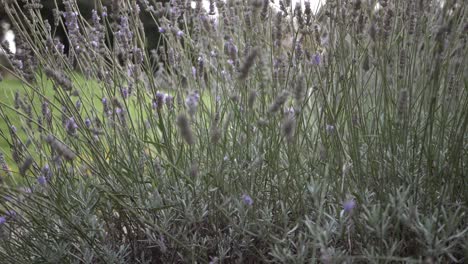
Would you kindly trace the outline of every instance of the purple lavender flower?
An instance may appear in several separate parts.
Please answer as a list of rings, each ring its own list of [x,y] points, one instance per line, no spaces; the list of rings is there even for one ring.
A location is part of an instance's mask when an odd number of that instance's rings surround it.
[[[176,35],[178,35],[176,36],[180,38],[184,36],[184,32],[180,30],[178,31],[177,31]]]
[[[135,48],[133,51],[134,56],[136,65],[142,64],[144,60],[144,56],[143,51],[139,48]]]
[[[64,44],[60,43],[62,42],[57,41],[55,45],[56,48],[59,53],[60,54],[64,54],[65,47]]]
[[[88,117],[87,119],[86,117],[85,122],[86,127],[89,127],[87,128],[91,127],[91,121]]]
[[[317,54],[313,55],[312,62],[310,62],[314,65],[320,65],[321,59],[321,58],[319,53],[315,53]]]
[[[356,204],[355,200],[353,199],[350,199],[346,200],[343,204],[343,208],[345,213],[349,213],[355,208]]]
[[[45,118],[46,115],[47,117],[50,112],[50,110],[48,106],[50,104],[46,101],[45,100],[42,104],[42,113]]]
[[[253,199],[247,194],[243,194],[241,197],[243,201],[246,205],[251,206],[253,205]]]
[[[330,134],[334,133],[335,131],[335,126],[327,124],[326,127],[326,132]]]
[[[17,216],[17,215],[16,211],[12,210],[8,210],[5,212],[6,216],[7,216],[11,218],[13,218]]]
[[[192,68],[192,74],[195,79],[196,77],[197,71],[195,67],[193,65]]]
[[[103,108],[103,112],[107,114],[109,114],[110,111],[107,98],[103,98],[102,100]]]
[[[127,75],[132,78],[136,78],[136,77],[138,74],[138,67],[137,69],[136,65],[132,64],[128,64],[127,67]]]
[[[2,170],[6,173],[7,173],[7,175],[11,176],[11,172],[9,167],[8,164],[7,164],[5,159],[3,153],[0,152],[0,166]]]
[[[212,260],[208,263],[211,264],[217,264],[219,260],[219,258],[217,257],[210,257],[211,259]]]
[[[166,29],[162,27],[159,27],[158,31],[160,31],[158,32],[162,34],[166,33]]]
[[[107,7],[105,6],[103,6],[102,10],[103,10],[101,15],[104,19],[105,16],[106,18],[108,14],[107,11]]]
[[[194,92],[190,94],[186,100],[186,104],[189,109],[189,112],[192,117],[195,113],[198,107],[199,99],[200,101],[200,96],[198,91],[194,91]]]
[[[78,111],[81,109],[82,104],[80,100],[78,99],[75,104],[76,107]]]
[[[129,95],[129,93],[128,88],[124,88],[126,87],[122,88],[121,87],[121,92],[122,98],[127,99]]]
[[[17,68],[21,70],[22,68],[23,70],[23,66],[24,66],[22,61],[20,60],[15,60],[14,63]]]
[[[2,216],[0,216],[0,226],[6,223],[7,222],[6,217]]]
[[[137,4],[135,4],[134,9],[137,15],[138,14],[141,12],[141,9],[139,5]]]
[[[79,41],[82,36],[80,35],[80,31],[78,21],[78,14],[77,12],[73,10],[73,6],[71,1],[64,1],[63,3],[65,7],[65,12],[63,12],[63,15],[65,19],[65,24],[67,28],[71,48],[72,47],[79,47]]]
[[[50,168],[48,164],[45,164],[41,171],[41,176],[43,176],[46,181],[51,179],[52,175],[52,170],[51,172]]]
[[[166,105],[168,108],[169,109],[173,109],[174,105],[174,97],[170,95],[166,95],[165,100]]]
[[[153,109],[161,109],[163,107],[165,100],[166,96],[165,94],[160,92],[161,91],[157,91],[154,99],[153,100]]]
[[[100,18],[96,10],[94,8],[92,11],[92,18],[93,24],[98,24],[100,22]]]
[[[40,175],[37,180],[40,185],[46,185],[47,181],[45,177],[42,175]]]
[[[232,38],[228,38],[225,44],[224,45],[224,53],[228,56],[230,61],[236,61],[238,52],[238,48],[237,47],[234,43]]]
[[[75,121],[73,117],[72,117],[68,119],[66,125],[66,129],[68,134],[71,135],[75,135],[76,133],[76,129],[77,131],[78,126]]]
[[[127,53],[128,52],[132,50],[130,49],[134,34],[130,29],[129,20],[127,16],[121,16],[120,21],[119,29],[116,33],[116,36],[123,49],[123,52]]]
[[[105,38],[105,35],[104,30],[105,30],[104,26],[99,23],[101,19],[98,14],[96,10],[92,10],[92,23],[93,25],[91,29],[92,29],[90,33],[90,42],[95,51],[100,52],[101,43],[103,43]]]

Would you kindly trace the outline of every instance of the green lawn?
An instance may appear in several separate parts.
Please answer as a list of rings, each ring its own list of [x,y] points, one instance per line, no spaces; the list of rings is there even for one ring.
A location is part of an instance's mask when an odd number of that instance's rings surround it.
[[[22,101],[32,105],[32,112],[41,112],[41,103],[44,97],[50,101],[50,108],[53,114],[53,118],[55,122],[59,121],[61,116],[59,100],[51,82],[44,76],[39,79],[41,83],[31,87],[22,83],[20,80],[10,77],[3,80],[0,84],[0,119],[0,152],[4,154],[7,163],[15,175],[17,167],[11,156],[11,150],[10,148],[11,138],[9,126],[11,125],[17,128],[18,135],[23,142],[26,142],[28,136],[23,128],[28,125],[25,122],[27,116],[23,109],[15,109],[15,93],[18,92]],[[100,101],[102,94],[96,82],[85,80],[81,75],[75,74],[76,79],[74,83],[79,89],[81,96],[82,104],[96,106]],[[74,103],[77,99],[73,97],[69,97],[70,101]],[[38,92],[43,95],[43,98],[39,97],[36,89],[42,89]],[[34,119],[31,126],[37,127],[37,123]],[[38,154],[31,150],[30,155],[35,156]],[[38,140],[38,132],[33,135]],[[83,107],[83,109],[90,109],[90,107]],[[80,113],[86,115],[90,113]]]
[[[15,91],[22,89],[22,85],[20,81],[12,78],[8,78],[0,82],[0,105],[1,113],[8,116],[13,125],[20,127],[21,125],[18,119],[14,118],[16,114],[13,109],[14,105],[14,95]],[[10,158],[10,148],[7,140],[2,137],[0,140],[0,152],[4,153],[9,160]],[[8,124],[0,117],[0,136],[7,136],[9,133]],[[20,132],[23,137],[25,133]]]
[[[9,126],[11,125],[17,128],[18,135],[23,142],[27,141],[28,136],[23,128],[27,126],[26,122],[27,116],[23,109],[14,109],[15,93],[18,91],[23,102],[32,103],[32,111],[40,114],[42,98],[37,94],[41,94],[50,101],[49,106],[53,115],[54,125],[61,125],[61,102],[65,101],[68,104],[75,105],[76,101],[80,98],[82,105],[80,114],[83,119],[102,115],[102,97],[109,99],[114,96],[108,94],[116,94],[118,91],[106,91],[101,87],[99,83],[93,80],[86,80],[82,75],[75,73],[73,82],[75,89],[79,91],[79,97],[71,96],[71,97],[54,90],[53,85],[45,76],[38,78],[40,83],[33,87],[23,84],[20,80],[13,78],[5,78],[0,84],[0,151],[5,157],[7,163],[14,174],[19,170],[11,156],[12,155],[10,147],[11,139]],[[131,122],[137,126],[144,119],[148,118],[145,111],[140,112],[138,108],[148,106],[151,102],[151,94],[144,95],[144,104],[133,96],[125,102]],[[34,151],[34,147],[31,147],[30,155],[36,158],[38,154]],[[36,120],[32,120],[33,132],[37,126]],[[212,100],[206,95],[203,99],[206,103]],[[35,133],[33,138],[38,139],[39,133]],[[211,106],[208,104],[203,106],[210,110]],[[34,89],[41,89],[39,92]],[[5,120],[9,120],[10,124]]]

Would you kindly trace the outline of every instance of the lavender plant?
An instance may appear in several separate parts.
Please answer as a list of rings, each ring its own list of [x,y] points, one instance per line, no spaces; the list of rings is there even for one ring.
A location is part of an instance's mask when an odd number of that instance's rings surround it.
[[[55,22],[42,19],[39,1],[28,0],[23,8],[16,2],[2,1],[19,39],[17,53],[8,53],[12,74],[20,83],[13,92],[7,79],[0,83],[1,91],[12,91],[0,101],[0,263],[311,263],[393,263],[466,263],[468,253],[467,202],[468,126],[466,8],[461,1],[390,1],[330,0],[315,14],[311,8],[280,0],[280,10],[271,7],[269,1],[211,1],[205,10],[202,2],[172,1],[165,4],[148,1],[97,2],[88,22],[73,0],[56,1]],[[140,16],[151,16],[162,38],[155,50],[148,50],[146,30]],[[57,28],[66,29],[70,50],[54,36]]]

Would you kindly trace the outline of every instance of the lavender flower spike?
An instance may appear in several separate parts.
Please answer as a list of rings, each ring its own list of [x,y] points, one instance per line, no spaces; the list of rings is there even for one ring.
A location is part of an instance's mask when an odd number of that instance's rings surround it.
[[[356,201],[354,199],[350,199],[346,201],[343,204],[343,208],[345,213],[351,213],[353,209],[354,209],[356,205]]]
[[[46,178],[42,175],[40,176],[39,176],[37,180],[40,185],[45,185],[47,182]]]
[[[243,194],[241,197],[243,201],[246,205],[251,206],[253,205],[253,199],[247,194]]]

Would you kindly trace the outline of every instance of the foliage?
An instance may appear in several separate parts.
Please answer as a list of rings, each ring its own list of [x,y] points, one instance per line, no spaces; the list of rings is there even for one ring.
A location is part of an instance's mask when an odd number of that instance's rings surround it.
[[[211,1],[209,11],[202,8],[199,1],[194,9],[177,0],[170,6],[152,5],[146,1],[121,1],[111,8],[98,4],[90,22],[82,18],[73,1],[66,1],[54,21],[43,21],[35,0],[22,11],[16,3],[5,6],[20,39],[18,54],[9,54],[14,74],[22,83],[22,92],[0,104],[0,115],[6,126],[1,126],[0,135],[12,152],[2,154],[0,228],[0,259],[2,263],[204,263],[409,262],[464,262],[468,253],[467,202],[468,125],[466,7],[458,1],[445,1],[443,7],[433,1],[380,1],[378,9],[369,1],[330,1],[316,14],[306,7],[283,4],[280,11],[270,8],[267,1]],[[147,50],[139,12],[151,14],[164,37],[157,50]],[[57,27],[66,27],[70,44],[68,52],[53,36]]]

